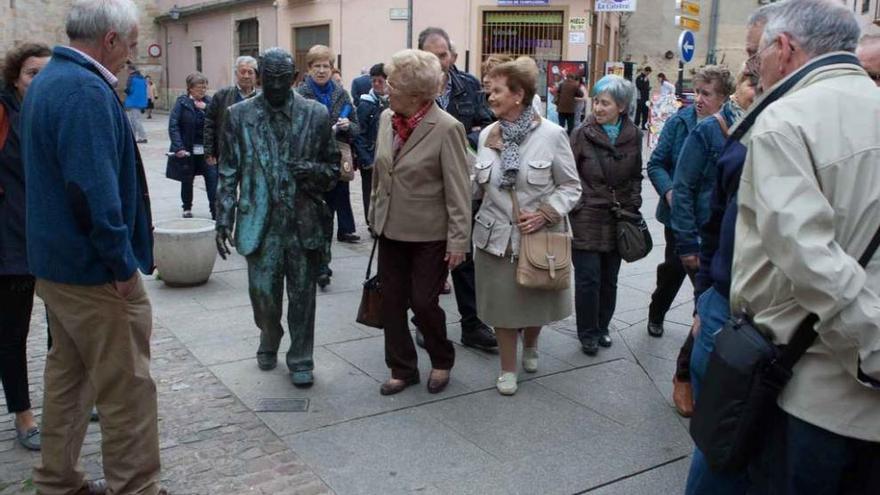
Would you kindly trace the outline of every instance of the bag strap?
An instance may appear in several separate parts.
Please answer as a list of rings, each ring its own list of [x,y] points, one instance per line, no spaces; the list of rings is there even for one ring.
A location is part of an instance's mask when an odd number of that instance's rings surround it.
[[[818,335],[814,328],[819,319],[815,313],[811,313],[799,326],[791,340],[784,348],[777,362],[786,369],[790,371],[796,363],[806,352],[811,347]],[[868,247],[859,260],[860,265],[865,269],[880,245],[880,229],[874,235]]]
[[[729,128],[721,112],[716,113],[712,116],[718,121],[722,132],[725,139],[729,136]]]
[[[371,277],[372,266],[377,247],[378,241],[377,237],[374,241],[373,246],[371,250],[371,254],[369,259],[368,266],[366,271],[365,280],[369,280]]]

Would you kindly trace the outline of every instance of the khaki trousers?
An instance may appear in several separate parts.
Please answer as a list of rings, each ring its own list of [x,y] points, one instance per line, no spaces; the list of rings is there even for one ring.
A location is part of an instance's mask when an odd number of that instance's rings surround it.
[[[34,469],[34,483],[39,495],[73,495],[83,486],[84,474],[79,464],[79,456],[88,425],[91,405],[96,404],[100,418],[103,466],[109,494],[120,495],[137,494],[156,495],[159,490],[160,463],[159,458],[157,397],[155,384],[150,375],[150,341],[152,321],[151,306],[141,279],[128,298],[123,298],[111,284],[96,286],[75,286],[37,279],[36,292],[46,302],[53,343],[46,360],[42,425],[42,460]]]

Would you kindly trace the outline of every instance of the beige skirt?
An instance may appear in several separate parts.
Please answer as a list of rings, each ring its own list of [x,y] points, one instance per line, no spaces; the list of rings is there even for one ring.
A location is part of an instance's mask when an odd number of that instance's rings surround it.
[[[511,256],[501,257],[495,256],[477,248],[474,255],[476,286],[476,293],[478,317],[485,323],[493,327],[510,328],[538,327],[567,318],[572,312],[572,290],[553,291],[522,288],[516,282],[516,263],[511,263]]]

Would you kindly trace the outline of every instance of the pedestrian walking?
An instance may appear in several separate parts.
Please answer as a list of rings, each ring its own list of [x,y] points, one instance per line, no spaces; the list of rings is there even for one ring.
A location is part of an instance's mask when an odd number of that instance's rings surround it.
[[[859,59],[862,65],[868,73],[868,74],[878,87],[880,87],[880,34],[867,34],[862,37],[860,41],[859,46],[856,52]]]
[[[669,96],[674,96],[677,92],[676,85],[669,81],[665,73],[658,73],[658,79],[661,85],[660,92],[660,97],[663,98]]]
[[[812,343],[799,358],[777,401],[778,410],[764,413],[760,435],[761,451],[749,459],[750,493],[826,495],[844,493],[875,493],[880,483],[880,269],[876,254],[864,267],[859,261],[880,228],[880,176],[877,172],[880,154],[877,118],[880,113],[880,93],[854,54],[861,33],[857,19],[847,7],[822,0],[791,0],[771,5],[759,48],[760,80],[771,106],[757,106],[754,124],[744,138],[749,143],[739,189],[730,305],[777,345],[793,344],[798,334],[809,335]],[[714,384],[704,383],[703,393]],[[815,314],[815,325],[807,316]],[[828,122],[847,123],[836,127]]]
[[[646,130],[648,123],[650,114],[648,105],[651,99],[651,91],[650,76],[653,69],[649,66],[645,66],[637,77],[635,85],[638,92],[638,98],[636,106],[635,121],[635,125],[642,130]]]
[[[736,192],[747,150],[738,140],[728,139],[729,130],[739,123],[752,104],[758,90],[758,74],[754,56],[766,19],[763,8],[759,10],[749,19],[746,46],[751,58],[739,76],[735,92],[730,101],[718,115],[723,121],[717,118],[707,119],[698,126],[686,142],[685,148],[694,145],[690,140],[698,135],[702,136],[701,142],[711,145],[716,134],[724,140],[717,154],[710,149],[705,150],[704,158],[693,157],[716,168],[713,189],[710,197],[709,216],[700,229],[699,247],[700,267],[695,279],[696,307],[697,315],[693,330],[695,339],[690,358],[690,377],[695,401],[699,399],[700,389],[705,376],[709,358],[714,348],[715,337],[730,317],[729,298],[731,261],[734,248],[734,230],[736,219]],[[688,476],[685,495],[698,495],[704,493],[718,493],[734,495],[745,495],[747,488],[747,479],[744,473],[722,473],[711,470],[702,451],[695,447]]]
[[[482,131],[475,169],[477,196],[483,200],[474,225],[474,237],[478,316],[495,328],[499,345],[501,372],[496,383],[497,390],[503,395],[513,395],[517,389],[517,348],[520,328],[523,334],[522,365],[526,372],[535,373],[538,366],[538,341],[541,328],[546,324],[563,319],[571,314],[571,291],[528,288],[518,285],[516,277],[517,265],[510,262],[512,258],[525,255],[520,250],[520,236],[542,231],[565,232],[569,230],[566,217],[582,193],[567,135],[563,129],[536,114],[531,104],[537,86],[538,68],[533,59],[522,57],[514,61],[499,64],[490,71],[489,106],[499,120]]]
[[[583,352],[588,355],[596,355],[600,346],[606,348],[612,345],[609,326],[616,307],[617,281],[621,260],[617,247],[617,218],[614,210],[618,208],[637,215],[642,203],[641,192],[642,176],[641,133],[629,117],[634,91],[633,84],[618,76],[608,75],[599,80],[592,90],[593,114],[572,138],[571,145],[583,191],[578,203],[570,215],[573,235],[572,250],[575,278],[575,305],[578,336]]]
[[[352,166],[351,144],[353,137],[358,135],[360,131],[358,120],[348,92],[340,85],[331,80],[335,56],[328,46],[316,45],[308,50],[306,57],[308,75],[303,84],[297,88],[298,93],[308,99],[318,101],[326,107],[330,116],[330,121],[335,138],[345,160]],[[340,181],[336,184],[335,188],[325,194],[325,200],[336,217],[337,223],[337,242],[358,243],[360,238],[356,233],[355,222],[351,206],[349,181]],[[329,248],[318,277],[318,284],[322,289],[329,285],[332,275],[330,264],[330,253]],[[329,232],[332,240],[332,227]]]
[[[148,92],[148,102],[146,111],[147,119],[152,119],[152,113],[155,106],[155,102],[158,100],[156,86],[152,80],[151,76],[147,75],[146,77]]]
[[[148,104],[148,89],[146,80],[137,67],[133,65],[129,65],[129,70],[125,93],[125,107],[132,127],[135,133],[136,139],[139,144],[147,143],[147,134],[142,121],[142,115]]]
[[[207,94],[208,80],[203,74],[196,72],[187,76],[186,80],[187,94],[179,96],[169,118],[169,136],[171,141],[165,177],[181,182],[182,218],[192,218],[193,192],[194,176],[203,176],[212,220],[216,219],[215,198],[217,190],[218,176],[217,166],[206,164],[204,141],[205,111],[211,100]]]
[[[435,55],[419,50],[404,50],[395,54],[387,66],[390,112],[382,113],[378,135],[370,215],[371,230],[379,239],[379,277],[382,290],[382,315],[384,327],[386,365],[391,369],[391,378],[380,387],[381,395],[392,395],[420,382],[416,352],[407,321],[407,309],[412,308],[424,337],[432,368],[427,385],[429,393],[438,393],[447,387],[455,357],[454,347],[447,338],[445,313],[439,304],[439,294],[449,271],[463,262],[470,248],[471,214],[471,187],[464,127],[434,102],[443,79],[442,66]]]
[[[284,331],[281,321],[285,286],[287,291],[287,320],[291,343],[285,358],[292,384],[297,387],[310,387],[314,382],[314,361],[313,356],[316,301],[316,281],[322,260],[329,249],[332,214],[323,199],[323,193],[333,188],[339,177],[339,154],[325,109],[319,104],[302,97],[291,88],[296,70],[291,54],[279,48],[271,48],[263,54],[260,69],[264,92],[229,109],[219,168],[220,175],[216,240],[219,253],[224,260],[230,251],[227,244],[233,241],[239,254],[245,256],[248,268],[248,288],[255,321],[260,330],[260,344],[256,355],[258,368],[266,372],[277,367],[277,356]]]
[[[575,120],[576,107],[578,98],[582,98],[584,94],[577,74],[569,73],[566,77],[557,87],[555,96],[559,121],[559,125],[565,128],[569,135],[574,131],[576,125]]]
[[[376,143],[381,115],[388,107],[387,84],[387,76],[384,69],[384,64],[380,63],[371,67],[369,73],[372,88],[365,94],[360,96],[361,101],[357,106],[357,119],[362,130],[354,137],[353,142],[357,164],[361,177],[363,202],[365,218],[369,225],[370,196],[372,188],[372,172],[375,159]]]
[[[122,70],[137,47],[139,12],[132,0],[92,1],[74,0],[65,22],[70,45],[55,47],[52,59],[30,85],[21,113],[22,155],[26,172],[27,243],[29,268],[36,278],[36,292],[46,303],[54,343],[46,358],[42,423],[42,455],[32,477],[38,494],[98,493],[98,486],[86,482],[78,462],[89,419],[89,411],[94,402],[101,417],[103,466],[108,493],[161,494],[156,386],[150,374],[151,305],[138,271],[152,273],[152,222],[145,174],[130,123],[114,89],[118,82],[115,74]]]
[[[235,84],[217,91],[213,96],[205,112],[204,139],[206,165],[217,166],[223,146],[225,123],[229,107],[246,99],[254,97],[258,94],[256,86],[258,65],[256,59],[250,56],[239,56],[235,62]]]
[[[481,91],[481,84],[474,76],[460,71],[455,67],[451,50],[451,42],[447,33],[442,28],[430,27],[423,30],[418,36],[418,48],[432,53],[439,59],[443,73],[440,93],[436,99],[438,106],[459,121],[464,128],[471,150],[477,150],[480,131],[494,120],[486,104],[486,100]],[[468,252],[465,261],[452,270],[452,277],[458,313],[461,317],[461,345],[487,351],[494,351],[497,347],[497,341],[491,328],[479,319],[477,312],[473,256]],[[416,337],[420,347],[423,342],[419,324],[416,317]],[[470,209],[474,215],[479,207],[479,202],[475,202]]]
[[[40,450],[41,435],[31,407],[27,369],[27,357],[26,348],[33,303],[35,281],[28,267],[27,256],[26,227],[25,172],[21,155],[20,109],[32,80],[48,62],[51,52],[47,45],[35,43],[24,43],[6,53],[2,69],[4,87],[0,92],[0,240],[0,341],[0,372],[8,413],[14,414],[15,439],[28,450]]]

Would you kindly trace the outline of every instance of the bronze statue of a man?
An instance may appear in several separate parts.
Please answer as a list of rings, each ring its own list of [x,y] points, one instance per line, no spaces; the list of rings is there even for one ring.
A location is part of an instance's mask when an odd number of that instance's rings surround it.
[[[327,110],[319,103],[305,99],[290,89],[296,72],[291,54],[278,47],[265,51],[259,70],[263,87],[262,94],[231,106],[224,131],[223,149],[220,154],[216,246],[223,260],[230,251],[228,243],[232,241],[240,254],[246,257],[248,267],[249,291],[255,322],[262,332],[256,360],[261,371],[275,368],[283,329],[281,324],[283,292],[286,280],[288,298],[288,325],[292,344],[285,356],[293,384],[299,387],[310,387],[313,382],[313,350],[315,315],[316,280],[323,252],[327,249],[330,236],[324,231],[332,222],[331,212],[323,199],[323,193],[332,189],[339,178],[340,154],[333,138]]]

